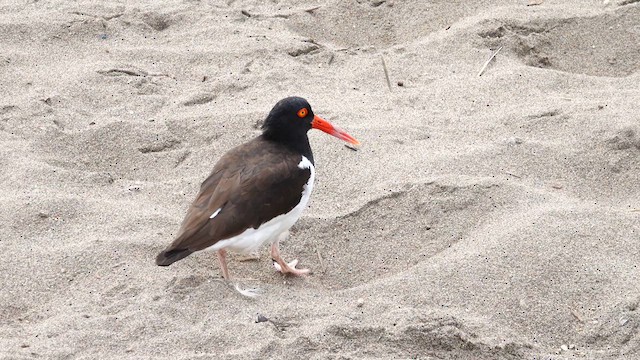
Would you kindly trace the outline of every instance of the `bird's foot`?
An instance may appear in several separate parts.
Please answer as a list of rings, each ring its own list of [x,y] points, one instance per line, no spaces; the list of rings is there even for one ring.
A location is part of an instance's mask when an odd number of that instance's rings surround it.
[[[288,263],[284,262],[281,258],[280,261],[273,259],[273,264],[276,270],[277,271],[283,274],[290,274],[298,276],[302,276],[310,273],[310,269],[296,269],[298,262],[297,258]]]
[[[298,276],[302,276],[310,273],[310,269],[297,269],[296,266],[298,264],[298,260],[296,259],[288,263],[284,261],[280,254],[278,244],[278,240],[271,245],[271,254],[274,266],[277,271],[283,274],[290,274]],[[288,235],[288,231],[280,235],[279,240],[284,238]]]

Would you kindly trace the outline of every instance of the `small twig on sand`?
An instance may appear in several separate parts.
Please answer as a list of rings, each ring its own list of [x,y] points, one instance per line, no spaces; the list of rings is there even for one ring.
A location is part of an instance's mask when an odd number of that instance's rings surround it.
[[[321,255],[320,251],[316,246],[316,251],[319,261],[321,267],[324,273],[326,270],[323,259]]]
[[[92,17],[98,19],[102,19],[108,21],[112,19],[120,17],[124,15],[126,13],[118,13],[116,14],[103,16],[99,15],[95,15],[88,13],[77,11],[71,11],[70,14],[82,16]]]
[[[272,324],[277,330],[282,331],[286,330],[287,327],[291,326],[291,324],[283,322],[273,320],[259,313],[258,312],[256,321],[254,322],[257,323],[268,322]]]
[[[505,172],[506,174],[517,178],[521,178],[521,176],[508,172]]]
[[[480,71],[479,70],[478,76],[482,76],[482,75],[490,63],[502,49],[502,46],[500,46],[491,56],[484,64]]]
[[[150,73],[146,71],[142,70],[135,70],[114,68],[107,70],[98,70],[97,73],[106,76],[120,76],[127,75],[125,76],[144,77],[165,77],[170,78],[176,80],[173,76],[167,74],[159,73]]]
[[[330,57],[328,61],[328,65],[331,65],[333,63],[335,56],[333,53],[330,56]]]
[[[140,77],[146,76],[150,75],[145,71],[139,70],[117,69],[110,69],[108,70],[98,70],[97,72],[102,75],[111,76],[115,76],[124,75]]]
[[[526,5],[529,6],[535,6],[540,5],[545,1],[543,0],[529,0],[528,4]]]
[[[358,151],[359,149],[359,147],[355,145],[348,143],[349,144],[344,144],[345,147],[353,151]]]
[[[582,317],[576,310],[571,308],[570,311],[571,313],[579,322],[584,323],[584,319]]]
[[[392,90],[391,84],[388,71],[385,60],[383,55],[381,55],[382,65],[383,67],[386,80],[390,93]]]
[[[317,10],[322,7],[320,6],[316,6],[305,10],[304,11],[308,13],[312,13],[316,10]]]

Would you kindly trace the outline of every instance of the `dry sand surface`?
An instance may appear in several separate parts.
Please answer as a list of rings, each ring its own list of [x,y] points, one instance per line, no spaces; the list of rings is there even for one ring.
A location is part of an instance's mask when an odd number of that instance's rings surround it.
[[[624,0],[466,1],[341,0],[167,1],[3,1],[0,5],[0,357],[7,359],[383,359],[402,358],[439,359],[640,359],[640,0]],[[228,149],[257,135],[260,123],[277,100],[292,95],[307,97],[316,113],[348,131],[364,144],[355,152],[336,139],[316,131],[309,132],[318,170],[312,203],[281,248],[287,259],[297,258],[315,273],[305,278],[284,278],[274,271],[266,249],[253,261],[231,256],[230,273],[245,285],[261,287],[263,294],[255,299],[245,298],[221,280],[215,255],[201,252],[164,269],[154,265],[154,256],[172,240],[187,208],[214,163]],[[501,50],[479,77],[483,64],[501,46]]]

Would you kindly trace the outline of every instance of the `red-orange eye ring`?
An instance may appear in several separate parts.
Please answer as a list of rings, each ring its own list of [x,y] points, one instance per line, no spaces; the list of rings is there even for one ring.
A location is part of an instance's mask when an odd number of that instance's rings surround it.
[[[304,108],[300,109],[297,113],[298,117],[303,118],[307,116],[308,112],[307,108]]]

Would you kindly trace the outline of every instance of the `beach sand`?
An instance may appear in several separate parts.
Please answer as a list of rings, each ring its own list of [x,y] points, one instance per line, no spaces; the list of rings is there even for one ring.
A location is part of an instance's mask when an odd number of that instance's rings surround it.
[[[0,262],[0,359],[395,359],[595,359],[640,358],[640,4],[637,0],[449,1],[353,0],[106,2],[46,0],[6,2],[0,4]],[[308,98],[315,113],[341,127],[363,143],[359,152],[320,132],[309,132],[316,161],[316,185],[309,207],[281,247],[284,256],[314,271],[308,278],[286,278],[275,272],[266,248],[255,261],[232,255],[228,264],[232,276],[245,286],[264,290],[257,299],[245,298],[222,280],[215,254],[202,252],[163,269],[153,259],[173,238],[200,184],[223,152],[258,135],[260,122],[277,101],[291,94]],[[490,56],[501,47],[497,55],[478,76]]]

